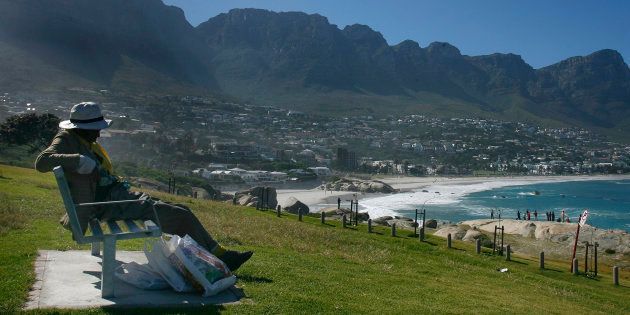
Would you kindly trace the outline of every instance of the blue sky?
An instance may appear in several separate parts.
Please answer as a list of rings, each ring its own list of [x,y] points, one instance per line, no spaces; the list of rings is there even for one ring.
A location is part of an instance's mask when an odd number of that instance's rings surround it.
[[[391,46],[410,38],[424,47],[434,41],[448,42],[459,48],[463,54],[472,55],[490,54],[496,52],[517,54],[535,68],[543,67],[573,56],[586,55],[601,49],[608,48],[620,51],[627,64],[630,59],[630,1],[616,0],[587,1],[581,0],[529,0],[523,1],[497,0],[461,1],[449,0],[433,1],[425,0],[264,0],[163,0],[164,3],[182,8],[189,22],[195,26],[219,14],[234,8],[261,8],[278,12],[299,11],[311,14],[317,13],[326,17],[340,28],[355,23],[364,24],[381,33]]]

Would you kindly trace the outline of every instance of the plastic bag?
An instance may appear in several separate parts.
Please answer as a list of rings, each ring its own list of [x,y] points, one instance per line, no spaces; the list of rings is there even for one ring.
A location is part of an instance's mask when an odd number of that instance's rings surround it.
[[[173,253],[174,247],[165,242],[161,237],[157,239],[152,239],[145,242],[144,252],[148,260],[149,267],[155,272],[161,275],[164,280],[177,292],[193,292],[194,290],[191,283],[187,282],[181,272],[174,266],[173,262],[177,259]]]
[[[138,288],[148,290],[160,290],[169,288],[171,286],[162,277],[159,273],[154,272],[148,264],[141,265],[135,262],[129,262],[131,263],[122,264],[116,269],[115,274],[117,278]]]
[[[169,244],[173,245],[177,243],[174,253],[179,262],[180,269],[182,267],[184,276],[191,282],[196,289],[204,292],[204,297],[215,295],[235,284],[236,278],[221,260],[196,243],[190,236],[186,235],[183,239],[174,235]]]

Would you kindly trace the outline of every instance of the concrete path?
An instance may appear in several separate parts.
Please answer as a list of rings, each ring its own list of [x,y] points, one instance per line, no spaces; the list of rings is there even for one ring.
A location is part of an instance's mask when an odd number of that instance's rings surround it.
[[[233,287],[213,297],[204,298],[198,293],[180,293],[170,290],[151,291],[138,289],[116,278],[115,283],[115,298],[103,299],[100,292],[101,258],[92,256],[89,251],[55,251],[41,250],[35,263],[36,281],[30,293],[29,300],[25,305],[25,309],[51,308],[74,308],[119,307],[190,307],[237,303],[244,294],[240,289]],[[133,261],[143,264],[147,262],[144,252],[117,251],[116,256],[118,264]]]

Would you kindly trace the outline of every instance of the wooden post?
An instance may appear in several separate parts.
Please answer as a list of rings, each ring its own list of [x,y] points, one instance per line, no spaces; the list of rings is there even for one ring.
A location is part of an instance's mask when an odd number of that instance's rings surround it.
[[[502,232],[506,231],[505,230],[505,226],[504,228],[502,224],[501,227],[501,256],[503,256],[503,236],[506,234]],[[501,212],[499,212],[499,219],[501,219]]]
[[[544,251],[540,252],[540,269],[544,269],[545,267]]]
[[[346,228],[347,222],[347,218],[346,214],[343,214],[342,219],[342,227],[345,228]]]
[[[396,223],[393,223],[391,227],[391,235],[392,237],[396,237]]]
[[[322,211],[320,214],[321,222],[321,224],[325,224],[325,212]]]
[[[619,268],[618,266],[614,266],[613,269],[613,284],[616,286],[620,285],[619,284]]]
[[[481,239],[477,238],[479,239],[476,239],[476,253],[479,254],[481,253]]]
[[[450,232],[447,236],[447,248],[451,248],[452,246],[452,240]]]
[[[578,259],[576,258],[573,259],[572,267],[572,271],[574,275],[578,275],[579,274],[578,267]]]
[[[424,223],[423,221],[423,225],[420,229],[420,233],[419,235],[420,241],[424,241],[425,237],[425,230]]]
[[[372,233],[372,219],[368,219],[367,224],[368,222],[368,233]]]
[[[302,209],[299,209],[298,212],[298,219],[301,223],[303,220]]]
[[[494,229],[493,251],[493,256],[496,252],[496,246],[497,230],[497,226],[495,226]]]
[[[277,207],[277,217],[281,217],[281,207],[279,204]]]
[[[511,261],[511,257],[510,253],[511,249],[510,244],[508,244],[506,250],[506,261]]]
[[[589,269],[588,268],[588,260],[589,248],[589,244],[590,243],[586,242],[585,259],[584,268],[584,272],[587,273],[588,273]]]
[[[598,273],[598,249],[597,249],[599,245],[597,242],[595,242],[594,247],[594,273],[596,277]]]

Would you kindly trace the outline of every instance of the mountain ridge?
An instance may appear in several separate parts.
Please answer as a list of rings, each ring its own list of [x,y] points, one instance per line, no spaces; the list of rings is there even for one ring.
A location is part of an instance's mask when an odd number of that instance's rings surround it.
[[[630,131],[624,118],[630,116],[630,69],[618,52],[604,48],[585,56],[576,56],[536,70],[518,55],[498,53],[476,56],[462,55],[458,48],[446,42],[433,42],[424,47],[410,39],[390,46],[381,34],[366,25],[354,24],[339,28],[322,15],[299,12],[276,12],[258,9],[234,9],[211,18],[195,27],[187,22],[181,9],[164,5],[160,0],[113,0],[108,2],[64,0],[53,6],[42,0],[26,0],[18,2],[3,0],[0,4],[0,57],[0,69],[7,69],[12,78],[0,79],[0,87],[61,90],[69,85],[82,85],[120,90],[125,92],[199,94],[225,93],[245,101],[272,104],[309,111],[348,112],[385,112],[389,111],[439,113],[446,116],[450,112],[515,119],[526,113],[527,118],[598,129]],[[60,77],[59,82],[47,82],[39,77]],[[40,67],[28,68],[30,62]]]

